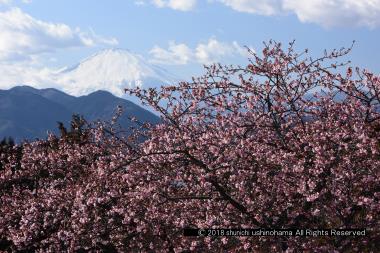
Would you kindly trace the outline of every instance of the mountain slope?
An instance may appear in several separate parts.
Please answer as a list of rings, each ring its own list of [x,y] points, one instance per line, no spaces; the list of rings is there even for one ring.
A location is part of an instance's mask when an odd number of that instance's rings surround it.
[[[27,86],[20,86],[7,90],[0,90],[0,138],[11,136],[18,142],[24,139],[46,138],[47,130],[57,132],[57,120],[67,124],[71,119],[72,113],[83,115],[87,121],[104,120],[110,120],[118,105],[122,106],[124,112],[119,121],[123,128],[127,128],[131,125],[128,117],[133,116],[143,122],[148,122],[155,123],[159,122],[159,118],[150,112],[127,100],[113,96],[111,93],[103,91],[97,91],[86,96],[76,97],[68,95],[56,89],[37,89]]]
[[[55,130],[57,127],[57,121],[67,122],[71,119],[72,112],[63,106],[45,98],[37,94],[32,90],[13,89],[6,91],[0,90],[0,138],[10,136],[17,140],[40,138],[46,135],[47,130]]]
[[[128,118],[133,116],[144,122],[158,123],[159,119],[148,111],[127,100],[120,98],[116,97],[110,93],[105,91],[97,91],[85,96],[79,97],[72,103],[66,107],[82,115],[86,115],[87,119],[91,120],[91,121],[99,119],[106,120],[110,120],[117,106],[122,106],[123,110],[123,115],[120,119],[123,126],[129,126],[130,120],[129,122]]]

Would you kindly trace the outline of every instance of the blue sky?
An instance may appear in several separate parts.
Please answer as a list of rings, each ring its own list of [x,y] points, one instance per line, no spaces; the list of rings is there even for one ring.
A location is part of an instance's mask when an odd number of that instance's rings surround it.
[[[297,48],[301,49],[309,48],[312,54],[317,56],[323,53],[323,49],[332,49],[350,45],[352,41],[357,40],[350,57],[354,65],[367,68],[378,74],[380,70],[380,0],[213,0],[96,0],[0,0],[0,89],[16,84],[19,73],[33,73],[35,82],[43,78],[50,70],[72,65],[84,58],[104,48],[125,48],[141,55],[151,62],[157,64],[182,77],[186,78],[199,75],[203,72],[202,65],[214,62],[245,64],[246,58],[243,46],[248,46],[258,52],[263,48],[262,42],[272,39],[285,43],[295,39]]]

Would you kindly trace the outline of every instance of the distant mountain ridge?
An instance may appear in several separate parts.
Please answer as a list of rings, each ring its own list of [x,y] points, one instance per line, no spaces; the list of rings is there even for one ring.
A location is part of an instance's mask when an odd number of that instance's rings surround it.
[[[140,121],[145,122],[149,122],[154,124],[159,122],[159,118],[152,113],[129,101],[115,96],[106,91],[97,91],[85,96],[75,97],[53,88],[42,89],[38,89],[28,86],[17,86],[7,90],[0,90],[0,139],[10,136],[18,142],[25,139],[32,140],[39,138],[45,138],[47,135],[47,131],[58,132],[57,127],[58,120],[66,125],[70,122],[73,113],[83,115],[86,120],[90,122],[97,120],[110,120],[118,106],[122,106],[123,110],[123,115],[118,121],[123,127],[127,128],[131,125],[128,117],[134,116]]]

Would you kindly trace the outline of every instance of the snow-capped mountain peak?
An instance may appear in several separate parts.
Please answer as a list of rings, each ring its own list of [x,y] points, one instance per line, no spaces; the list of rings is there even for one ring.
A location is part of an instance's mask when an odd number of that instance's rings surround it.
[[[178,78],[161,68],[146,61],[143,57],[128,50],[120,49],[105,49],[85,59],[78,64],[60,71],[55,76],[55,82],[64,87],[64,91],[72,95],[85,95],[98,90],[106,90],[118,96],[123,96],[124,92],[124,88],[140,86],[147,87],[158,86],[166,84],[172,84],[177,82]]]

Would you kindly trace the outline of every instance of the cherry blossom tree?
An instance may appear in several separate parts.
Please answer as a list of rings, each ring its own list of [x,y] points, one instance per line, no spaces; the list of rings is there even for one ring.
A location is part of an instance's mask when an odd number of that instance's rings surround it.
[[[1,157],[0,186],[0,250],[51,252],[62,251],[128,252],[132,251],[155,252],[221,251],[236,252],[360,251],[375,252],[380,234],[379,230],[380,196],[380,77],[366,70],[354,69],[338,60],[350,52],[351,48],[331,51],[318,58],[309,57],[307,50],[298,54],[292,41],[287,48],[276,42],[269,41],[260,55],[250,51],[251,58],[246,66],[222,66],[217,64],[206,67],[206,74],[189,82],[182,82],[177,85],[145,90],[137,88],[127,90],[161,114],[162,123],[156,125],[142,124],[129,136],[121,135],[114,122],[104,123],[75,132],[79,134],[56,137],[52,135],[46,140],[22,144],[22,157],[15,151]],[[330,237],[326,236],[310,237],[263,236],[249,237],[183,237],[183,228],[256,228],[277,229],[300,228],[366,228],[367,236]]]

